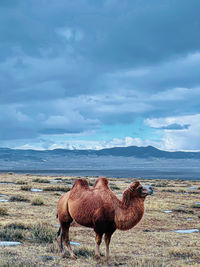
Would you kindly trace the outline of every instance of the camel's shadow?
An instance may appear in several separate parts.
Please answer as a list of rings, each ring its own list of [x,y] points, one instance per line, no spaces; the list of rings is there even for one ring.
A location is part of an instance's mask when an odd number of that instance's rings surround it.
[[[126,265],[127,261],[131,260],[131,257],[127,256],[123,256],[117,255],[119,256],[113,255],[112,254],[108,260],[103,253],[100,253],[100,257],[98,258],[95,257],[95,250],[84,247],[80,248],[74,249],[74,253],[77,258],[78,259],[82,259],[88,260],[86,259],[91,260],[91,258],[94,262],[96,267],[98,266],[102,266],[102,264],[106,266],[122,266]],[[70,258],[70,253],[67,251],[66,250],[65,256],[66,258]]]

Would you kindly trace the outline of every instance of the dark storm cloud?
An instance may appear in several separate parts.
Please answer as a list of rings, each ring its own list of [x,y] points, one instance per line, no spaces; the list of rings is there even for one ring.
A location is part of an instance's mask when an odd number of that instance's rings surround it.
[[[4,52],[12,51],[13,56],[20,52],[17,49],[31,56],[41,56],[45,51],[49,49],[49,56],[54,57],[60,55],[66,57],[66,47],[71,48],[76,52],[76,57],[81,56],[94,63],[102,64],[98,69],[113,68],[120,68],[124,66],[132,67],[140,64],[153,63],[166,58],[185,54],[189,52],[199,50],[200,44],[200,37],[198,33],[200,25],[199,11],[200,3],[194,0],[189,2],[181,0],[175,1],[162,1],[154,0],[150,2],[142,1],[123,1],[120,5],[118,1],[102,1],[99,3],[96,1],[85,1],[73,2],[61,0],[59,1],[25,1],[21,0],[12,8],[6,8],[5,5],[1,6],[0,31],[1,44],[5,45],[2,57],[9,54]],[[71,29],[72,33],[68,38],[68,42],[58,34],[67,28]]]
[[[44,134],[80,133],[92,129],[98,129],[101,124],[128,123],[134,122],[136,117],[147,117],[161,116],[178,115],[182,113],[191,114],[199,111],[198,103],[200,80],[200,37],[199,33],[200,23],[199,11],[200,7],[200,2],[195,0],[160,1],[126,0],[121,2],[113,0],[98,1],[82,0],[78,1],[54,0],[20,0],[16,1],[2,0],[0,6],[0,94],[1,116],[0,121],[2,128],[0,135],[0,139],[31,138]]]
[[[190,125],[188,124],[182,125],[176,124],[178,123],[174,123],[172,124],[158,128],[157,129],[172,130],[181,130],[188,129]]]

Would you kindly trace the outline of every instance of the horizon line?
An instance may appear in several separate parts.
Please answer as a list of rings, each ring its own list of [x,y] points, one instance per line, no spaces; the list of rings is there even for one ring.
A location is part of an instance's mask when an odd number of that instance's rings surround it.
[[[24,151],[28,150],[37,151],[48,151],[61,150],[78,151],[100,151],[105,149],[120,148],[128,148],[132,147],[145,148],[151,147],[161,151],[170,152],[188,152],[192,153],[192,152],[196,153],[200,152],[200,150],[167,150],[161,149],[151,145],[144,146],[139,146],[133,145],[129,146],[119,146],[107,147],[98,149],[82,148],[84,149],[78,148],[72,148],[74,149],[59,147],[51,149],[33,148],[18,148],[4,147],[0,147],[0,149],[20,150],[24,150]]]

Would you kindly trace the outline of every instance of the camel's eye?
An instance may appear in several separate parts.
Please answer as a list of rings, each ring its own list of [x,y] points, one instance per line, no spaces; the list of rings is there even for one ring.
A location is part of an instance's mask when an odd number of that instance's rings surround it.
[[[142,187],[139,187],[137,190],[138,194],[142,194]]]

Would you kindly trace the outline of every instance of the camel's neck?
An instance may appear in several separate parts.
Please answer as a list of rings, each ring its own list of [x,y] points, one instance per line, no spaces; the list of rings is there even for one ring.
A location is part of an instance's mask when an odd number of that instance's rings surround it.
[[[125,202],[124,195],[120,207],[119,205],[115,205],[115,224],[117,229],[124,230],[128,230],[130,229],[138,223],[141,219],[144,213],[144,199],[137,197],[128,200],[128,203],[126,200]]]

